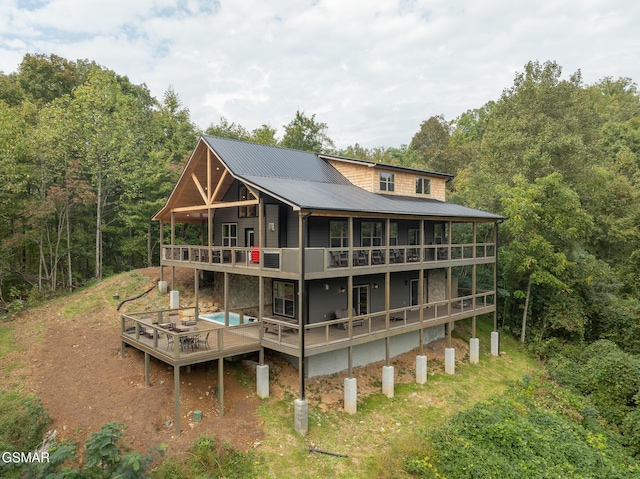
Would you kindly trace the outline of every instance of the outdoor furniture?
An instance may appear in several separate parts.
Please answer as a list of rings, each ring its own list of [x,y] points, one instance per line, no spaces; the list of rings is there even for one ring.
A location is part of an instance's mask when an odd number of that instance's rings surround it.
[[[166,334],[167,340],[167,350],[172,349],[174,344],[174,336],[171,334]]]
[[[206,338],[202,339],[199,334],[197,338],[197,343],[196,347],[199,348],[200,344],[204,344],[207,349],[211,348],[210,347],[208,342],[209,340],[210,330],[205,336],[205,337]]]
[[[339,309],[335,311],[336,319],[347,319],[349,316],[347,309]],[[363,320],[356,320],[352,321],[352,326],[364,326],[366,320],[362,319]],[[348,329],[348,322],[343,322],[336,325],[339,329]],[[352,318],[355,314],[355,311],[352,307],[351,313],[352,311]]]
[[[384,264],[384,253],[380,250],[373,250],[372,253],[372,264],[378,265],[380,264]]]

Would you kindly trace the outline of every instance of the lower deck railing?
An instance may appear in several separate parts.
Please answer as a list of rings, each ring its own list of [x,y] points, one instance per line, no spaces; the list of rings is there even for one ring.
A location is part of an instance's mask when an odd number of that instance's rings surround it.
[[[231,326],[226,326],[203,320],[195,320],[195,308],[178,309],[121,314],[121,338],[124,342],[148,351],[158,357],[173,363],[188,363],[256,350],[262,347],[284,350],[296,354],[300,345],[300,326],[297,322],[271,317],[265,317],[257,321]],[[364,342],[373,341],[390,334],[397,334],[467,317],[495,311],[495,292],[487,291],[446,300],[428,303],[422,306],[410,306],[383,311],[304,325],[306,354],[329,348],[336,349],[353,341]]]

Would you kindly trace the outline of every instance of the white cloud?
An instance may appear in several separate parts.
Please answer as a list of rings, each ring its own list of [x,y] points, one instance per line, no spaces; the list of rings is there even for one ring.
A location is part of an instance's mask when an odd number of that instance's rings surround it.
[[[514,76],[529,60],[557,60],[567,74],[581,68],[586,83],[594,82],[606,76],[640,78],[638,21],[640,8],[635,2],[618,0],[511,2],[504,0],[469,2],[461,0],[402,0],[350,1],[338,0],[257,2],[244,0],[212,2],[205,0],[113,0],[109,2],[89,2],[81,0],[56,0],[41,2],[32,0],[28,9],[22,1],[0,4],[0,15],[8,20],[0,27],[0,71],[15,71],[24,53],[55,53],[70,59],[88,58],[129,77],[135,83],[146,83],[158,99],[171,84],[202,128],[223,116],[252,130],[266,122],[278,128],[290,121],[298,108],[328,124],[330,135],[340,147],[357,142],[365,146],[396,146],[409,142],[423,120],[442,113],[448,120],[498,97],[504,88],[511,86]]]

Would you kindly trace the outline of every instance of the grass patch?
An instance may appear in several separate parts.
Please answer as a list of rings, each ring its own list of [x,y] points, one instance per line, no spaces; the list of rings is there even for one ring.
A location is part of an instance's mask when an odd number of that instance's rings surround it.
[[[281,400],[265,399],[259,411],[263,418],[266,437],[260,449],[266,461],[257,466],[259,477],[298,477],[302,478],[323,477],[349,478],[370,477],[401,478],[416,477],[404,469],[408,457],[420,457],[429,446],[425,438],[425,432],[441,427],[457,412],[470,409],[478,402],[501,396],[513,384],[539,368],[539,364],[532,360],[513,338],[502,337],[501,348],[505,353],[499,357],[490,356],[490,343],[491,323],[478,321],[477,335],[480,339],[480,363],[457,362],[455,375],[429,374],[426,385],[412,383],[396,384],[393,399],[381,394],[373,394],[359,399],[357,414],[349,415],[341,411],[323,411],[315,395],[309,397],[309,433],[303,438],[296,434],[293,428],[293,396]],[[470,335],[470,321],[456,324],[456,336],[467,341]],[[349,456],[341,457],[309,453],[311,447]],[[436,361],[428,360],[428,371],[432,368]],[[407,376],[413,375],[413,371],[406,371]]]

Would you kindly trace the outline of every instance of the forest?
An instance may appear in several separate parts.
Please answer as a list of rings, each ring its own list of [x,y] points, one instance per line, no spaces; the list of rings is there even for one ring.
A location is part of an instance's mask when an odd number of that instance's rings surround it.
[[[118,272],[159,264],[159,227],[149,219],[163,205],[200,133],[455,174],[447,193],[449,201],[503,215],[506,219],[499,225],[499,330],[518,339],[549,364],[553,379],[593,399],[594,407],[610,426],[625,436],[627,445],[640,454],[640,241],[640,94],[630,78],[604,78],[593,84],[585,84],[579,71],[564,76],[561,66],[552,61],[527,63],[498,97],[451,120],[435,114],[424,121],[403,146],[365,148],[356,143],[340,150],[330,138],[328,125],[304,111],[296,111],[280,139],[274,126],[266,124],[252,131],[223,117],[215,121],[203,132],[191,121],[189,111],[170,87],[158,101],[144,85],[133,85],[128,78],[88,60],[71,61],[55,55],[26,54],[16,73],[0,74],[0,313],[11,314],[27,306],[69,292]],[[591,359],[595,354],[603,360],[596,364]],[[473,410],[482,423],[482,410]]]

